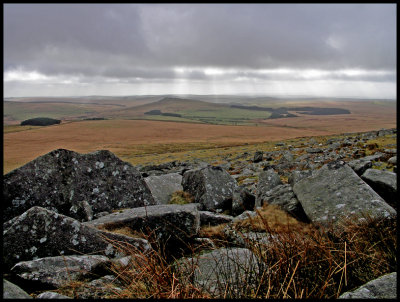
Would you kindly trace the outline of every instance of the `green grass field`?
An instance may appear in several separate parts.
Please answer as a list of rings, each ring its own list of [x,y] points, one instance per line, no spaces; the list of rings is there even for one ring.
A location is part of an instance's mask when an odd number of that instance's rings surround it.
[[[228,108],[217,108],[190,110],[183,110],[175,112],[181,114],[184,118],[192,120],[215,124],[223,124],[238,125],[249,124],[249,120],[260,119],[265,119],[269,117],[272,113],[265,111],[259,111],[243,109],[233,108],[226,107]]]

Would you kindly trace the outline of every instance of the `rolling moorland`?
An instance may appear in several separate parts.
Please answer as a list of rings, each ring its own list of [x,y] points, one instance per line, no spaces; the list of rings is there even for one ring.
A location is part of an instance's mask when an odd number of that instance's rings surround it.
[[[25,297],[46,298],[335,298],[393,297],[397,263],[397,214],[396,103],[388,101],[298,100],[282,101],[224,102],[212,103],[213,99],[204,100],[170,97],[126,98],[120,104],[98,97],[90,100],[47,100],[38,103],[35,99],[5,103],[4,140],[4,246],[7,286],[21,286]],[[19,125],[34,117],[58,118],[62,122],[49,126]]]
[[[266,97],[190,96],[170,96],[85,97],[57,98],[9,98],[4,100],[4,163],[3,174],[8,172],[39,156],[58,148],[64,148],[84,153],[102,149],[110,150],[122,159],[134,164],[148,164],[192,157],[204,158],[208,153],[223,152],[230,148],[244,146],[251,149],[256,149],[257,145],[274,141],[309,136],[318,136],[374,130],[396,127],[396,102],[388,100],[326,99],[317,98],[304,99],[282,99]],[[19,126],[22,121],[36,117],[43,117],[60,119],[62,124],[44,127],[38,126]],[[336,108],[349,113],[321,115],[305,111],[303,107],[320,108]],[[270,118],[277,112],[286,113],[275,118]],[[163,114],[148,114],[153,111],[158,111]],[[294,117],[282,117],[286,115]]]

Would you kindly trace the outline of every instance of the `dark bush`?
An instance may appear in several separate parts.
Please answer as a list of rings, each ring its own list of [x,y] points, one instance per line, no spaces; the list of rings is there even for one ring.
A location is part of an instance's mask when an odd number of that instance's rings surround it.
[[[21,122],[21,126],[29,125],[38,126],[46,126],[50,125],[59,124],[61,123],[61,120],[54,119],[50,118],[42,117],[37,117],[39,118],[34,118],[26,120]]]

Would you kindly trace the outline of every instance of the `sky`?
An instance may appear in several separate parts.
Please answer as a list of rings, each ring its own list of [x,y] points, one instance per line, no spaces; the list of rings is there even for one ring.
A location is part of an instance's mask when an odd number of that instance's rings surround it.
[[[4,18],[3,68],[5,97],[44,96],[131,95],[185,94],[233,94],[283,96],[310,96],[376,98],[396,98],[396,4],[131,4],[3,4]]]

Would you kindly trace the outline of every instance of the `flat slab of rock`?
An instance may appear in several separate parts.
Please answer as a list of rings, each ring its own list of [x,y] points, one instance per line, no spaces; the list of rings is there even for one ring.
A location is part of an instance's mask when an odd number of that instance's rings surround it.
[[[362,174],[361,178],[368,184],[387,202],[392,206],[397,209],[398,198],[397,193],[397,177],[396,173],[374,169],[368,169]]]
[[[40,207],[34,207],[12,220],[12,223],[8,223],[3,232],[3,253],[4,263],[6,267],[10,268],[17,263],[23,261],[52,256],[71,255],[78,253],[85,254],[101,253],[111,257],[119,255],[118,251],[108,240],[118,242],[122,245],[131,245],[143,251],[147,251],[151,248],[147,240],[139,238],[134,238],[122,235],[99,230],[85,225],[74,219]]]
[[[347,165],[340,163],[331,163],[325,165],[320,169],[314,172],[312,176],[302,179],[293,186],[293,190],[309,219],[313,222],[317,222],[326,225],[330,223],[337,223],[343,218],[353,215],[362,216],[363,213],[367,213],[374,218],[383,218],[397,215],[396,210],[391,207]]]
[[[245,284],[251,280],[251,278],[259,274],[260,267],[256,257],[249,249],[243,248],[221,248],[208,253],[205,253],[193,258],[183,258],[178,261],[179,269],[184,279],[188,273],[193,279],[193,284],[203,290],[215,297],[222,297],[227,289],[227,297],[235,296],[235,292],[240,292]]]
[[[36,284],[57,288],[62,286],[69,282],[81,279],[87,277],[91,279],[98,273],[105,273],[111,262],[107,257],[100,255],[72,255],[68,256],[47,257],[29,261],[23,261],[16,264],[10,271],[15,274],[20,278],[26,281],[30,281]]]
[[[119,159],[111,152],[103,150],[87,154],[82,154],[63,149],[59,149],[50,152],[5,175],[3,181],[3,222],[21,214],[33,206],[40,206],[82,221],[92,220],[94,214],[106,211],[110,213],[113,209],[138,207],[156,203],[141,174],[130,164]]]
[[[33,299],[30,295],[18,286],[14,284],[3,278],[3,299]]]
[[[215,226],[220,224],[227,223],[231,222],[233,219],[233,217],[231,216],[221,214],[217,214],[209,211],[200,211],[200,222],[201,226],[205,225],[206,226]]]
[[[397,271],[392,273],[388,274],[371,281],[351,292],[347,292],[341,295],[338,299],[397,299]]]
[[[172,194],[177,191],[182,191],[183,189],[181,184],[182,180],[182,175],[175,173],[166,174],[157,176],[150,176],[145,178],[145,181],[149,188],[157,204],[168,204]]]
[[[237,182],[231,177],[229,173],[220,167],[209,166],[201,169],[186,171],[183,176],[182,183],[183,189],[193,195],[196,203],[200,203],[202,206],[202,210],[210,211],[223,210],[231,208],[232,202],[232,196],[234,191],[237,186]]]
[[[84,225],[99,228],[106,229],[111,231],[118,228],[127,227],[136,231],[142,231],[146,233],[149,231],[154,231],[158,239],[166,241],[172,237],[178,240],[183,240],[197,235],[200,227],[200,216],[197,204],[191,204],[181,205],[171,204],[169,205],[159,205],[144,207],[129,209],[107,215],[91,221],[85,222]]]

